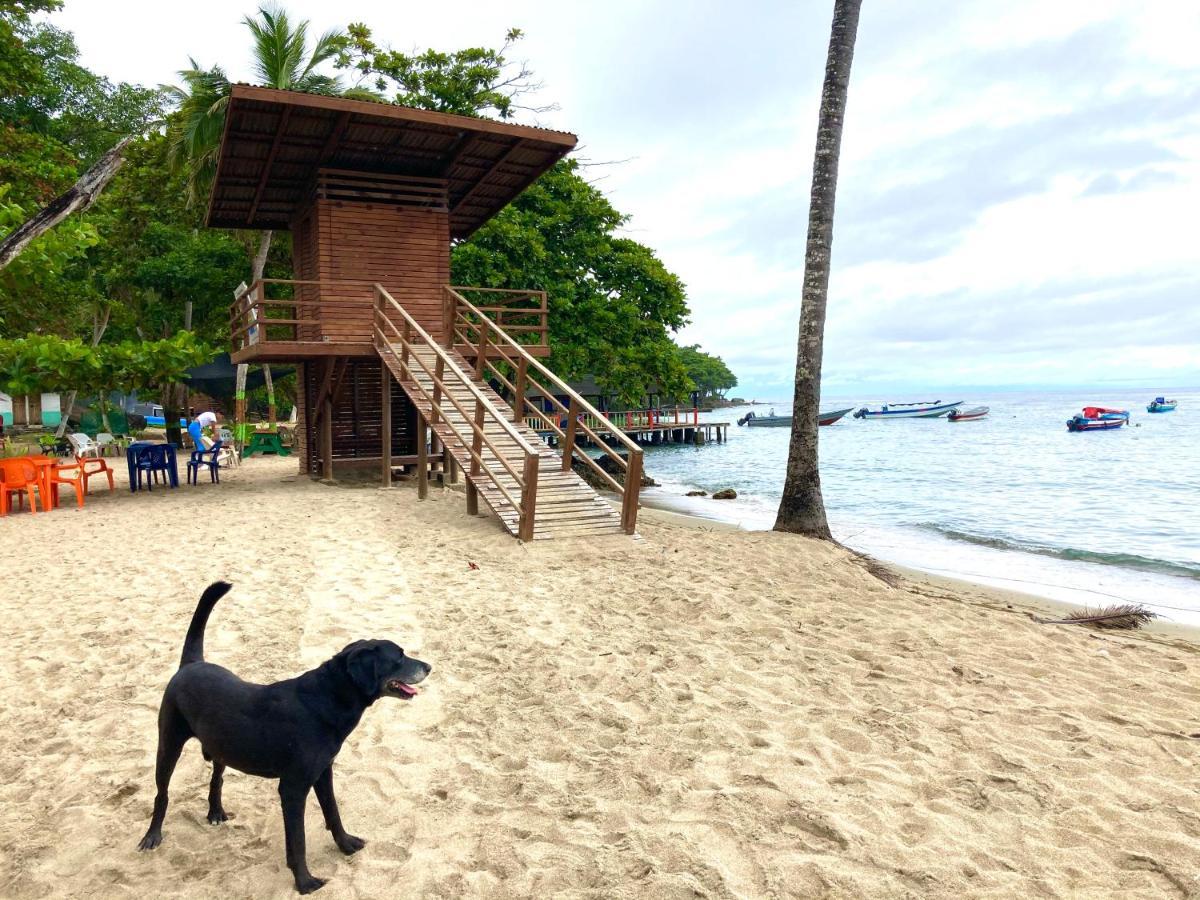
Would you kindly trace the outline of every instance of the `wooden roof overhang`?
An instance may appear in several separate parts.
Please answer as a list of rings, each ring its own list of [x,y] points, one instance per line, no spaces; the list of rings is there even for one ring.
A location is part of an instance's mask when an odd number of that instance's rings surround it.
[[[466,238],[575,147],[578,137],[569,133],[392,105],[235,84],[231,92],[206,221],[209,227],[289,230],[293,216],[313,198],[318,170],[405,176],[446,182],[451,237]]]

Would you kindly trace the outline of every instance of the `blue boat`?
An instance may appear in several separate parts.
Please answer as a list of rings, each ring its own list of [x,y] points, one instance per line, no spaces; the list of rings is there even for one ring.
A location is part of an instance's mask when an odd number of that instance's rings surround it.
[[[1116,429],[1128,424],[1130,413],[1126,410],[1110,409],[1098,407],[1085,407],[1083,412],[1066,421],[1068,431],[1075,432]]]
[[[1168,400],[1162,397],[1158,397],[1147,406],[1147,412],[1152,413],[1162,413],[1174,411],[1177,407],[1177,401],[1173,400]]]
[[[937,418],[943,416],[962,405],[964,401],[943,404],[939,401],[913,403],[897,403],[887,404],[878,410],[871,410],[865,407],[854,413],[854,418],[865,419]]]

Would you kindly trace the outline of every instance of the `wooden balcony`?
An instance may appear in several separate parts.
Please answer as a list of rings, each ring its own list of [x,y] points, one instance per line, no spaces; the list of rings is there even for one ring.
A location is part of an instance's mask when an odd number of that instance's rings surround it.
[[[231,359],[236,363],[280,363],[332,357],[371,357],[377,355],[374,338],[375,281],[366,280],[337,280],[262,279],[241,291],[230,306]],[[479,346],[471,339],[480,332],[470,327],[486,319],[512,334],[532,357],[549,356],[547,296],[545,292],[444,285],[440,296],[430,297],[426,292],[415,292],[410,296],[394,288],[391,293],[404,308],[445,346],[467,357],[477,357]],[[488,357],[500,354],[493,344],[483,342],[483,350]]]

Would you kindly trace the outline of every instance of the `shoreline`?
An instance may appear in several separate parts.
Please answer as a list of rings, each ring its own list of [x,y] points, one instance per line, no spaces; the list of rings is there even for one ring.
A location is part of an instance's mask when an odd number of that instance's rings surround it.
[[[1020,608],[1031,616],[1058,618],[1082,608],[1084,604],[1065,601],[1033,592],[1001,587],[951,575],[942,574],[898,563],[846,547],[850,551],[883,567],[911,585],[956,593],[972,593],[1004,608]],[[644,512],[649,508],[657,515],[669,517],[682,525],[719,531],[751,533],[760,529],[750,529],[717,517],[710,517],[671,501],[689,499],[667,494],[655,494],[648,497],[644,491],[641,500]],[[1157,635],[1183,640],[1200,646],[1200,625],[1174,622],[1160,616],[1136,631],[1089,629],[1092,633]],[[737,503],[733,500],[712,502]]]

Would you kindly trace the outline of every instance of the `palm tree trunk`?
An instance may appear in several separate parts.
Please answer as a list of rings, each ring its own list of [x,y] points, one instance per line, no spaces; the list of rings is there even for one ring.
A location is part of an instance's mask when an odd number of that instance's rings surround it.
[[[247,432],[245,387],[248,368],[248,364],[242,363],[237,365],[235,381],[235,425],[234,429],[235,443],[240,453],[245,441]],[[265,230],[260,233],[259,249],[253,260],[251,283],[252,288],[263,277],[274,233],[270,230]],[[267,379],[270,384],[269,367],[265,367],[267,371]]]
[[[774,529],[831,540],[821,489],[818,459],[818,418],[824,330],[827,302],[839,155],[861,0],[835,0],[830,41],[819,116],[812,180],[801,315],[799,331],[790,446],[783,492]]]

